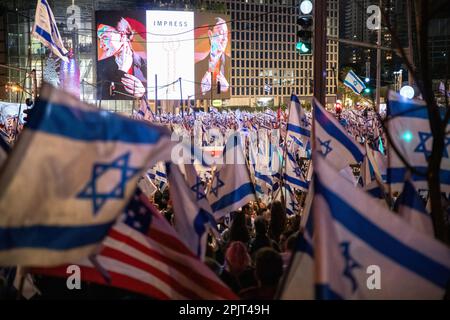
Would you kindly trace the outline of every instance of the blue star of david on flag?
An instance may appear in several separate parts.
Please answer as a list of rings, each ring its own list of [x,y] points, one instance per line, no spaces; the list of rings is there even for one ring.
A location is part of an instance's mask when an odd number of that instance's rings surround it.
[[[211,193],[213,193],[217,198],[218,196],[218,190],[222,187],[224,186],[224,182],[221,180],[220,179],[220,172],[216,172],[214,176],[214,178],[215,186],[211,188]]]
[[[342,250],[342,254],[345,260],[345,268],[343,272],[343,276],[347,278],[351,281],[352,287],[352,292],[355,292],[357,288],[357,282],[352,272],[353,269],[362,267],[358,262],[351,257],[350,252],[350,242],[345,241],[345,242],[340,243],[340,246]]]
[[[427,149],[426,144],[431,137],[432,139],[432,134],[427,132],[422,132],[418,132],[420,142],[419,143],[415,149],[414,152],[421,153],[423,153],[426,159],[428,159],[431,155],[431,149],[429,150]],[[444,142],[445,144],[442,157],[443,156],[445,158],[449,158],[447,148],[450,144],[450,138],[446,137]]]
[[[196,180],[196,184],[191,187],[191,190],[196,193],[196,199],[198,200],[202,200],[200,199],[206,198],[206,195],[202,190],[203,185],[201,180],[197,175]]]
[[[333,150],[330,146],[331,140],[323,141],[319,139],[318,139],[320,144],[321,150],[322,155],[325,157]],[[324,147],[325,149],[321,148]]]
[[[295,167],[294,170],[294,174],[295,172],[296,176],[301,177],[303,173],[302,169],[299,167]]]
[[[110,199],[123,199],[124,197],[126,185],[127,181],[140,172],[142,168],[133,168],[128,166],[129,164],[130,153],[129,152],[122,155],[110,163],[95,163],[92,170],[91,179],[83,189],[77,194],[77,198],[92,200],[93,206],[93,213],[95,216],[105,203]],[[103,175],[113,171],[120,171],[120,178],[116,185],[108,192],[99,192],[97,186],[97,182]]]
[[[309,122],[307,117],[306,116],[305,114],[304,116],[302,116],[300,120],[302,123],[305,129],[306,128],[309,126]]]

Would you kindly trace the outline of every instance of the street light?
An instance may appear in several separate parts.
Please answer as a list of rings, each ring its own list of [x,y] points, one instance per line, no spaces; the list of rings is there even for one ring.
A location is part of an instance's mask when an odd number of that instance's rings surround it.
[[[404,85],[400,90],[400,95],[405,98],[410,99],[412,99],[413,98],[415,94],[414,90],[411,86],[407,85]]]

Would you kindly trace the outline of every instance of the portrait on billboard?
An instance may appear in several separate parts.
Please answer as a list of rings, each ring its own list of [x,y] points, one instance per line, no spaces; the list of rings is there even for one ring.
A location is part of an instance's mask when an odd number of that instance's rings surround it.
[[[145,12],[138,12],[96,11],[97,60],[97,95],[98,99],[112,100],[111,99],[123,100],[141,98],[146,94],[147,86],[147,66]]]
[[[214,99],[225,99],[230,97],[231,67],[231,33],[229,19],[225,16],[219,16],[208,13],[196,13],[195,58],[196,88],[196,96],[200,99],[209,99],[212,93]],[[217,92],[220,85],[220,93]]]

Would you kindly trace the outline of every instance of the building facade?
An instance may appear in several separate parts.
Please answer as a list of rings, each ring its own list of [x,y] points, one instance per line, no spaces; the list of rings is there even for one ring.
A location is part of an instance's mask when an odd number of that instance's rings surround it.
[[[80,68],[81,98],[102,108],[130,114],[136,102],[115,100],[99,101],[96,96],[96,39],[94,18],[96,10],[142,10],[151,9],[215,11],[229,15],[231,19],[232,68],[231,73],[231,99],[224,101],[224,106],[249,106],[275,106],[287,104],[292,93],[299,95],[302,101],[310,102],[313,92],[313,55],[300,55],[295,48],[296,42],[297,22],[300,0],[231,0],[181,1],[93,0],[48,0],[67,48],[73,48],[77,62]],[[35,2],[23,0],[8,1],[0,0],[0,34],[0,63],[24,69],[36,69],[37,73],[38,87],[42,81],[48,59],[48,50],[35,40],[31,38],[31,50],[28,50],[30,29],[34,20]],[[339,48],[337,42],[327,41],[327,101],[331,103],[335,101],[337,85]],[[16,101],[17,95],[4,89],[8,83],[22,83],[29,93],[31,89],[31,82],[23,71],[0,68],[0,100]],[[339,0],[328,0],[327,34],[337,37],[339,33]],[[209,106],[211,101],[197,101],[197,105]]]

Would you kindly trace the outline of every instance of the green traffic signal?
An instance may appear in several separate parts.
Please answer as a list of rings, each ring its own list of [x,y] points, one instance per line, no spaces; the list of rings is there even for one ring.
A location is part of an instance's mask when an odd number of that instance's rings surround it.
[[[371,91],[371,89],[369,88],[365,88],[364,91],[366,93],[370,93]]]
[[[302,42],[297,42],[296,47],[297,50],[302,54],[307,54],[311,52],[311,48],[310,44]]]

